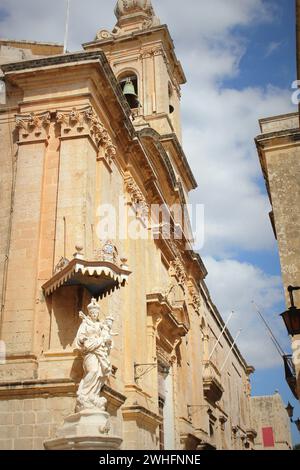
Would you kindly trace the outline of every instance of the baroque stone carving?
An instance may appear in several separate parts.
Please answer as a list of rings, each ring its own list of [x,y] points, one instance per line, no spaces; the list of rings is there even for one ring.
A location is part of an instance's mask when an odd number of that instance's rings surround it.
[[[107,241],[101,248],[95,250],[94,255],[96,260],[99,261],[106,261],[111,262],[115,264],[119,264],[119,260],[118,251],[116,247],[111,241]]]
[[[177,278],[178,282],[180,285],[184,285],[187,278],[187,277],[184,266],[180,259],[178,258],[175,259],[175,260],[171,262],[170,266],[169,273],[171,276],[175,276]]]
[[[163,56],[166,61],[166,55],[163,48],[161,47],[158,48],[153,48],[144,50],[140,55],[140,59],[146,59],[155,56],[159,56],[159,55]]]
[[[111,164],[112,160],[116,157],[116,147],[112,142],[111,138],[107,130],[91,106],[79,109],[74,108],[70,111],[57,111],[57,122],[61,125],[62,137],[87,133],[91,137],[97,148],[103,148],[104,152],[104,157],[108,164]]]
[[[118,0],[115,10],[115,14],[118,19],[122,17],[131,13],[134,13],[138,11],[141,11],[145,13],[150,17],[154,16],[153,6],[152,8],[151,0]]]
[[[67,258],[63,257],[61,257],[61,258],[57,264],[54,269],[54,274],[58,274],[57,273],[62,271],[69,263],[69,260]]]
[[[110,39],[111,38],[117,37],[121,34],[121,30],[118,26],[114,26],[116,27],[111,31],[110,31],[106,29],[99,30],[96,35],[96,40]]]
[[[128,193],[134,210],[135,210],[137,217],[141,219],[145,223],[147,222],[149,214],[149,206],[147,202],[145,197],[139,187],[134,180],[130,174],[125,177],[125,188]]]
[[[20,141],[25,141],[33,138],[34,140],[45,139],[48,137],[48,131],[50,124],[51,117],[49,112],[44,112],[42,113],[34,113],[19,115],[15,115],[16,123],[16,128],[19,132]]]
[[[193,285],[190,285],[189,288],[190,303],[194,308],[194,310],[198,313],[200,313],[201,305],[201,300],[200,296],[198,292]]]
[[[84,376],[80,383],[77,394],[76,408],[76,412],[88,409],[96,409],[105,411],[107,401],[104,397],[100,397],[100,393],[104,385],[112,372],[112,368],[109,356],[113,346],[112,337],[115,334],[111,332],[114,318],[107,316],[104,322],[99,322],[100,308],[95,299],[93,299],[88,307],[88,313],[87,317],[82,311],[79,315],[82,320],[76,338],[76,345],[83,355],[83,360]]]

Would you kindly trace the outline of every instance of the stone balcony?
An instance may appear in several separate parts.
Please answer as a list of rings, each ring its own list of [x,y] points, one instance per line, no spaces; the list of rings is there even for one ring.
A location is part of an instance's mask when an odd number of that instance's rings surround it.
[[[223,394],[224,390],[221,383],[221,376],[220,372],[215,364],[211,361],[205,360],[207,361],[203,361],[203,389],[205,398],[210,402],[214,403],[218,402],[221,398]]]

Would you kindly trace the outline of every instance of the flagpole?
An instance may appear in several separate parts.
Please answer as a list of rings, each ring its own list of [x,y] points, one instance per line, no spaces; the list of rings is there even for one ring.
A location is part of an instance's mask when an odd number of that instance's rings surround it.
[[[67,0],[67,4],[66,19],[65,29],[64,46],[64,55],[67,51],[68,35],[69,30],[69,26],[70,8],[70,0]]]
[[[234,313],[233,311],[232,311],[227,320],[222,330],[220,335],[211,352],[208,360],[210,361],[221,339],[232,317]]]
[[[222,366],[220,370],[220,372],[222,372],[226,364],[233,349],[242,331],[241,328],[238,332],[237,336],[236,336],[232,345],[230,349]]]

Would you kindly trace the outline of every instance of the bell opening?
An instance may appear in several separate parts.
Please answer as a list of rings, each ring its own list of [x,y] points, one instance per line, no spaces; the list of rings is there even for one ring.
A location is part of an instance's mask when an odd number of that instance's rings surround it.
[[[119,81],[124,95],[131,109],[135,109],[139,107],[138,92],[138,81],[136,75],[131,75],[133,76],[128,76]]]

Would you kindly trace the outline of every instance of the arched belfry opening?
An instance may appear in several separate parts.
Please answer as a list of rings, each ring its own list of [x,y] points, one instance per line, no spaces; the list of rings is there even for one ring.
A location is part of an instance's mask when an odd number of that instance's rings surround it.
[[[138,79],[137,75],[133,72],[129,71],[122,73],[120,77],[119,78],[119,83],[122,89],[124,95],[131,109],[137,109],[140,107],[139,98],[138,100],[139,92]]]
[[[171,82],[168,83],[168,88],[169,104],[169,114],[173,114],[174,110],[175,110],[173,100],[173,88]]]

